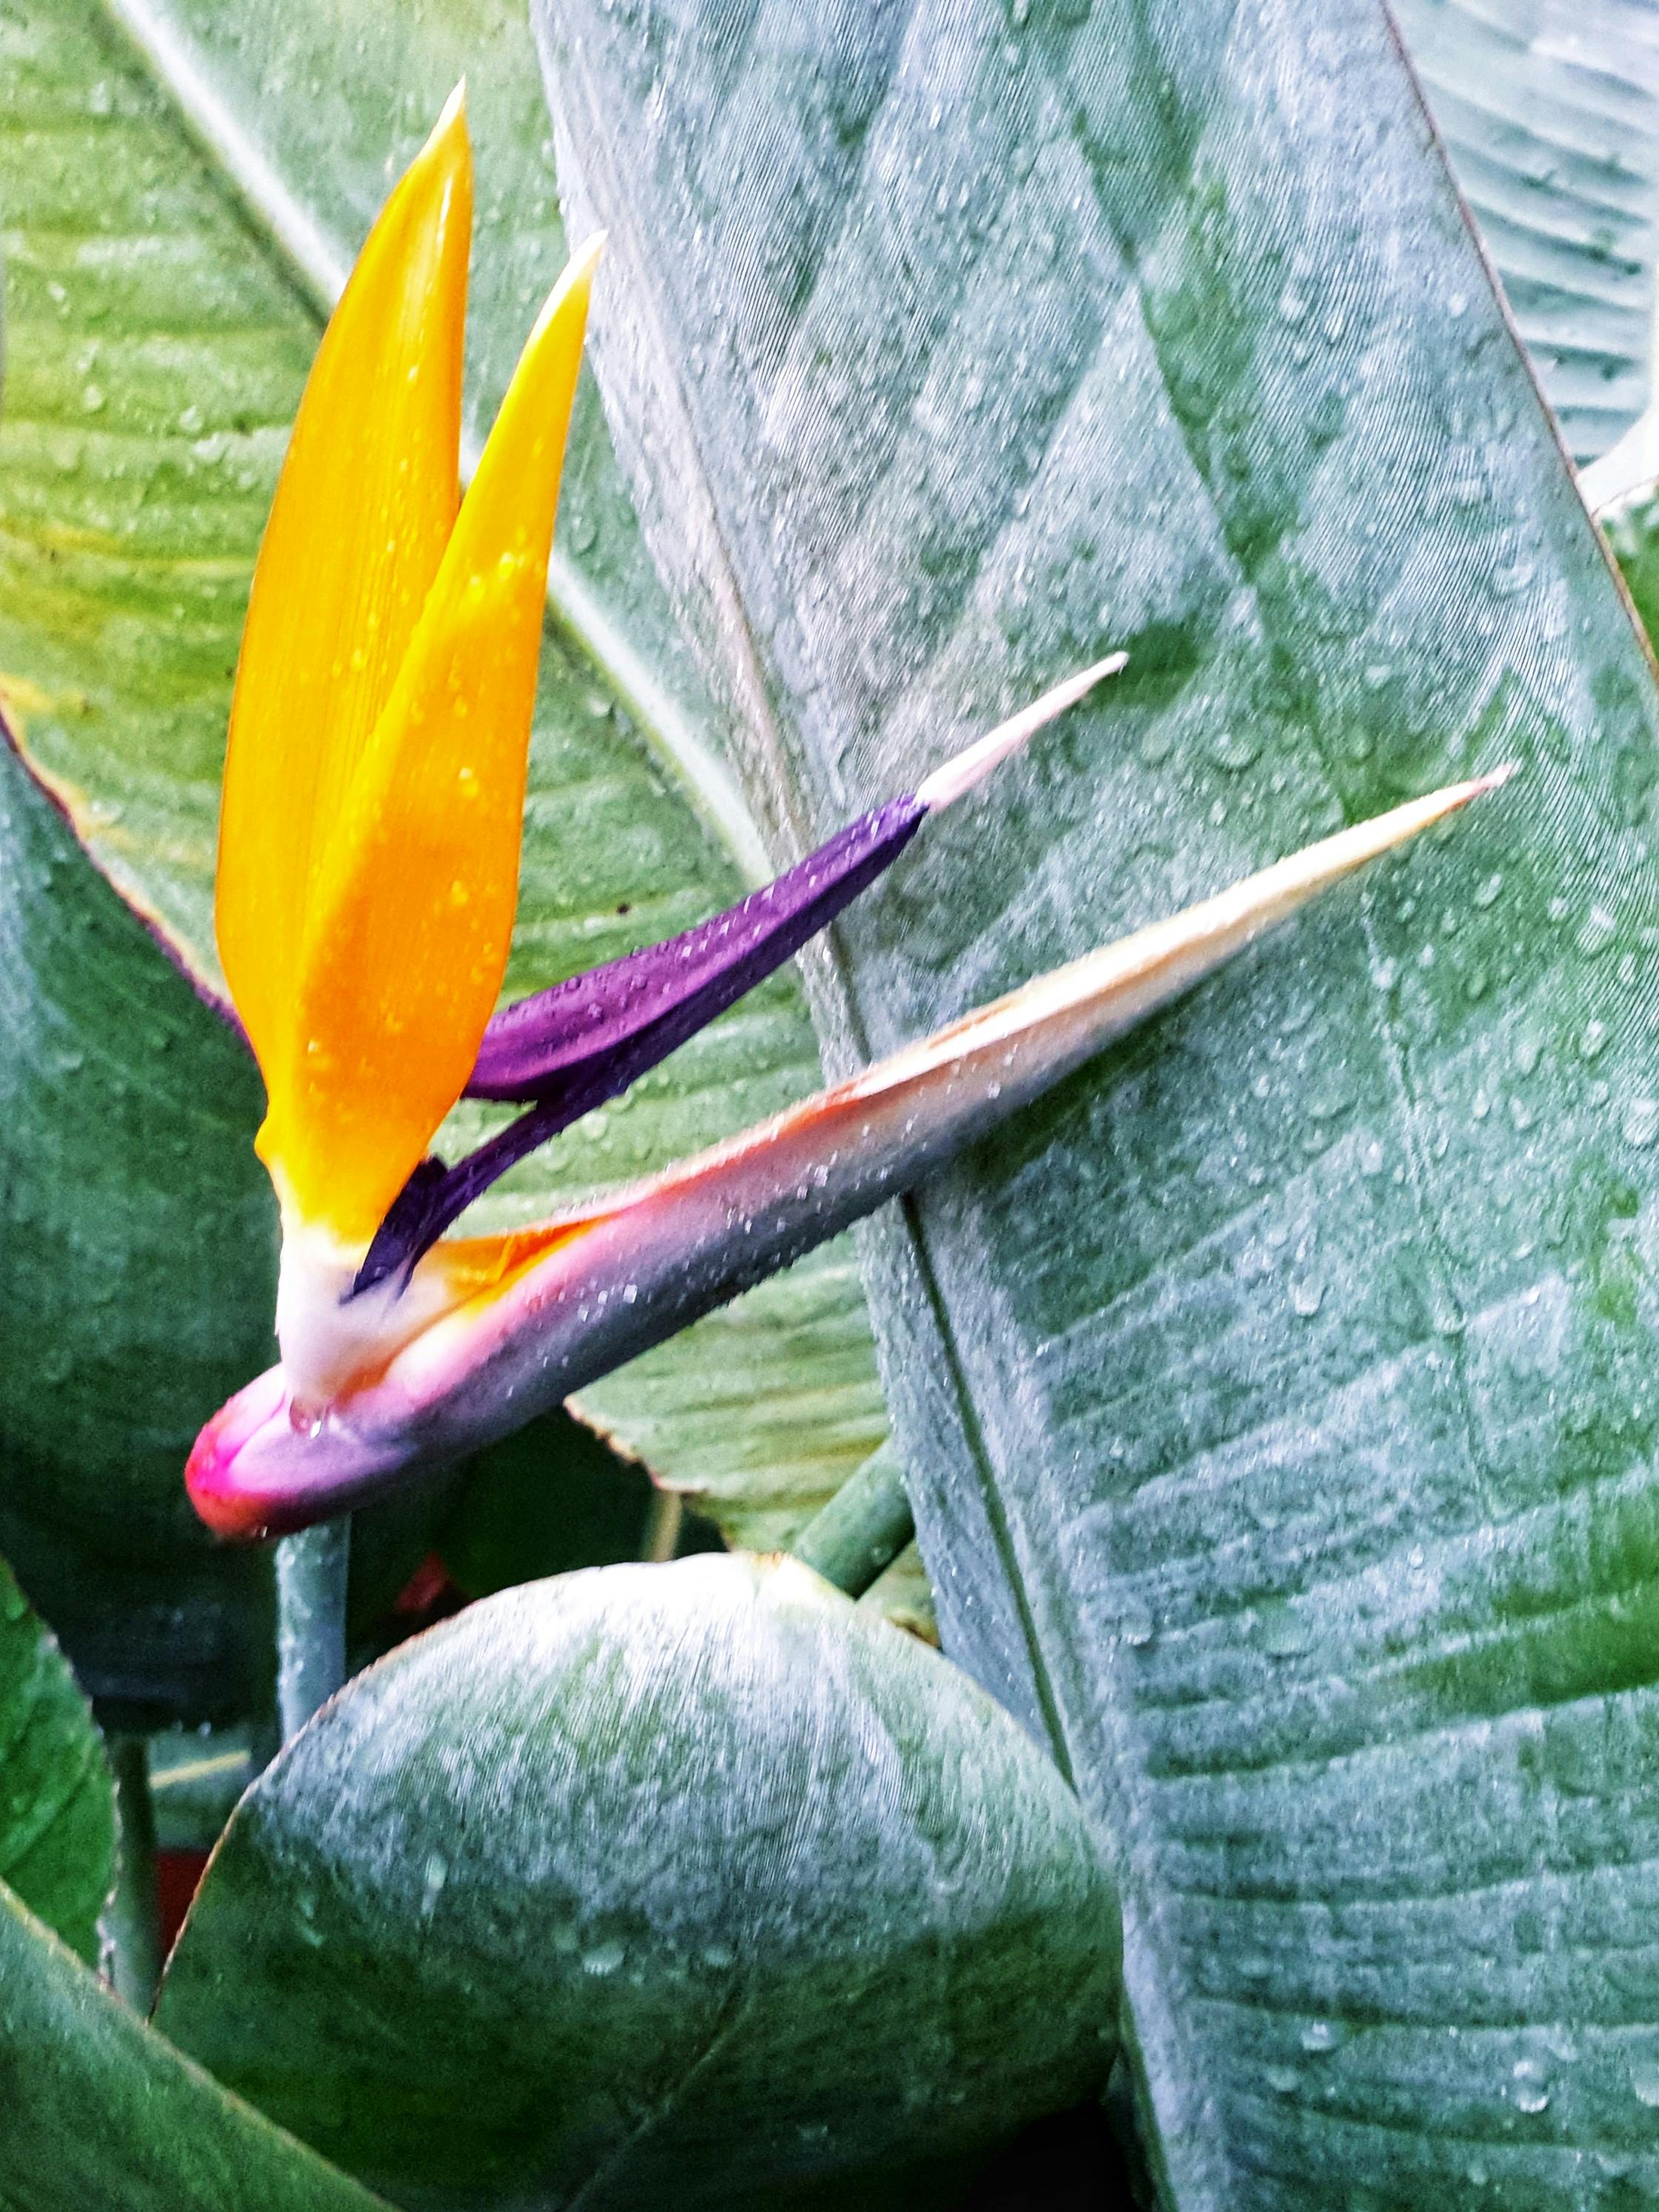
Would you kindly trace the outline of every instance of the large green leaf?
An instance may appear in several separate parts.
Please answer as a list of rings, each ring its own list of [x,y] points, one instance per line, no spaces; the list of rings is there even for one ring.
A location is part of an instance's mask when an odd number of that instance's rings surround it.
[[[728,5],[549,0],[545,22],[562,185],[611,230],[612,279],[595,333],[601,382],[659,547],[745,719],[747,775],[810,835],[845,801],[941,756],[972,716],[1115,644],[1129,672],[848,921],[817,994],[830,1060],[841,1067],[1404,793],[1512,757],[1523,769],[1503,797],[1321,907],[871,1227],[866,1247],[894,1416],[950,1649],[1047,1734],[1079,1784],[1119,1875],[1143,2084],[1170,2202],[1224,2212],[1613,2203],[1659,2184],[1656,1729],[1659,1259],[1659,757],[1654,684],[1374,0],[966,9],[948,0],[809,18]]]
[[[217,2075],[354,2171],[410,2206],[885,2206],[938,2202],[966,2155],[1103,2083],[1115,2036],[1117,1955],[1113,1899],[1073,1798],[1029,1738],[955,1668],[841,1596],[800,1565],[708,1556],[668,1566],[605,1567],[523,1587],[480,1603],[362,1675],[284,1750],[234,1815],[168,1967],[156,2021]]]
[[[18,2212],[226,2212],[230,2206],[258,2207],[258,2212],[387,2212],[377,2198],[212,2081],[121,2003],[0,1883],[0,2206]]]
[[[115,1838],[112,1783],[96,1727],[56,1641],[28,1607],[8,1567],[0,1560],[0,1881],[83,1958],[94,1958],[98,1941],[97,1921],[113,1881]]]
[[[273,239],[301,240],[314,291],[346,263],[386,186],[465,64],[480,143],[481,212],[472,343],[474,428],[483,421],[562,250],[535,62],[524,22],[499,0],[401,12],[360,6],[118,7],[159,58],[157,80],[92,0],[0,15],[9,110],[0,153],[10,289],[9,410],[0,432],[0,678],[28,755],[123,894],[162,918],[198,975],[216,976],[209,911],[217,781],[235,646],[257,538],[319,319]],[[94,1681],[189,1710],[191,1685],[169,1680],[144,1625],[185,1602],[192,1626],[167,1646],[173,1669],[231,1692],[251,1566],[210,1559],[190,1529],[177,1475],[194,1426],[269,1356],[272,1234],[270,1201],[248,1150],[258,1085],[236,1051],[72,857],[64,830],[4,762],[9,824],[0,890],[9,935],[3,1188],[18,1233],[0,1303],[5,1540]],[[562,526],[563,612],[549,635],[532,775],[514,995],[699,918],[742,888],[739,866],[714,832],[732,812],[705,745],[669,691],[675,657],[589,400]],[[885,1422],[856,1270],[842,1245],[595,1390],[582,1408],[667,1480],[700,1493],[738,1539],[771,1544],[788,1536],[882,1438]],[[817,1054],[795,982],[781,977],[618,1103],[594,1115],[492,1195],[480,1225],[530,1218],[565,1197],[654,1168],[815,1085]],[[99,1551],[99,1580],[62,1548],[70,1529]],[[240,206],[228,185],[252,176],[258,204]],[[609,656],[602,669],[571,638],[580,629]],[[466,1111],[451,1136],[477,1137],[485,1116]],[[211,147],[187,135],[177,92]]]
[[[1535,0],[1506,9],[1473,0],[1397,0],[1395,13],[1469,202],[1575,460],[1590,462],[1607,450],[1649,404],[1659,239],[1659,15],[1651,0]]]

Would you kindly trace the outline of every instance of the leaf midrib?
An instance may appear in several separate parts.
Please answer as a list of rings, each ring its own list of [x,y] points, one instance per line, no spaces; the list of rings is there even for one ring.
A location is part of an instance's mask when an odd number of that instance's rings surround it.
[[[1030,1679],[1054,1761],[1069,1778],[1073,1768],[1060,1716],[987,1444],[939,1286],[927,1238],[913,1201],[904,1197],[894,1209],[904,1225],[914,1286],[927,1307],[939,1360],[947,1367],[964,1441],[971,1455],[1007,1591],[1012,1597]],[[707,468],[654,289],[644,284],[635,295],[650,318],[659,361],[672,369],[679,434],[707,491],[707,525],[721,566],[721,611],[729,618],[731,640],[741,649],[752,738],[757,740],[767,761],[769,796],[782,814],[797,850],[805,851],[811,838],[764,676],[764,658],[750,625]],[[838,933],[833,927],[820,940],[807,973],[809,995],[823,1012],[823,1000],[830,1000],[845,1054],[867,1064],[873,1056],[868,1033],[856,1003]],[[607,149],[611,139],[599,125],[590,82],[578,54],[570,58],[566,81],[582,100],[592,121],[590,149]],[[641,246],[630,257],[636,273],[645,279],[655,264]],[[606,195],[617,209],[629,205],[627,194],[615,190]],[[826,1023],[817,1022],[823,1042]]]

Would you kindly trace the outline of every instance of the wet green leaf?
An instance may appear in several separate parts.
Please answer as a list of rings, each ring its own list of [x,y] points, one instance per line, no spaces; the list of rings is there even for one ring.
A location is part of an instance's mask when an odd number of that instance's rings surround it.
[[[745,774],[809,837],[860,787],[940,758],[970,720],[1115,645],[1129,670],[848,920],[837,969],[814,970],[827,1059],[842,1068],[1408,792],[1512,757],[1522,770],[1502,797],[1317,908],[869,1231],[872,1310],[947,1646],[1044,1734],[1078,1780],[1123,1891],[1127,1988],[1155,2156],[1182,2212],[1575,2207],[1659,2187],[1659,1983],[1648,1963],[1659,1808],[1653,1778],[1659,1215],[1659,708],[1648,665],[1495,300],[1399,56],[1373,0],[846,10],[828,23],[717,6],[545,0],[562,185],[612,240],[596,358],[651,535],[744,718]]]
[[[424,2206],[888,2206],[946,2201],[968,2155],[1103,2083],[1114,2043],[1117,1955],[1112,1897],[1073,1796],[1024,1732],[947,1662],[848,1601],[801,1565],[709,1555],[666,1566],[608,1567],[523,1587],[481,1602],[362,1675],[283,1752],[234,1816],[167,1973],[157,2024],[234,2088],[398,2201]]]
[[[116,1726],[240,1715],[263,1704],[271,1674],[270,1573],[261,1555],[223,1552],[197,1525],[182,1492],[182,1463],[197,1426],[268,1352],[275,1273],[273,1223],[247,1145],[257,1090],[240,1050],[156,954],[139,927],[86,864],[62,823],[0,739],[0,1540],[33,1601],[62,1637],[86,1686]],[[11,578],[0,584],[0,641],[9,644]],[[0,508],[5,498],[8,429],[0,425]],[[0,576],[14,546],[0,532]]]

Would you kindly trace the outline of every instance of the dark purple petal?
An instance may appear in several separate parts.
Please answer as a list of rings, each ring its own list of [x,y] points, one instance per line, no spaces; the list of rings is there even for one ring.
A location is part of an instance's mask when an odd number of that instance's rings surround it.
[[[596,1074],[625,1055],[629,1081],[676,1048],[799,950],[898,855],[927,815],[955,802],[1034,734],[1125,663],[1121,651],[1063,680],[935,770],[910,795],[890,800],[844,829],[805,860],[721,915],[661,945],[640,951],[524,1000],[496,1015],[489,1024],[465,1095],[497,1101],[549,1101],[585,1071]],[[590,1096],[584,1087],[579,1113],[625,1086],[615,1081]],[[649,1037],[652,1049],[641,1058],[634,1048]]]
[[[465,1095],[480,1099],[540,1102],[559,1093],[586,1071],[596,1073],[626,1054],[633,1076],[674,1049],[793,955],[884,869],[915,835],[927,810],[917,798],[907,796],[891,801],[850,824],[805,860],[709,921],[523,1000],[494,1017],[486,1032]],[[639,1060],[634,1048],[649,1037],[650,1056]]]

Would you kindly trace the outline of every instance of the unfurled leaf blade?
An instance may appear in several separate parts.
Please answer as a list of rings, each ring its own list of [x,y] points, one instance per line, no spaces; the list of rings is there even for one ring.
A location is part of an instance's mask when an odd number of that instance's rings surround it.
[[[950,1649],[1043,1732],[1077,1779],[1123,1887],[1127,1994],[1167,2197],[1187,2212],[1577,2204],[1596,2169],[1648,2187],[1659,2154],[1648,2075],[1659,2053],[1659,1989],[1644,1966],[1659,1804],[1650,1782],[1659,1044],[1653,1026],[1658,708],[1650,671],[1482,268],[1382,11],[1371,0],[1119,9],[915,8],[811,25],[708,8],[538,0],[571,219],[606,222],[616,287],[595,327],[602,386],[655,544],[738,717],[750,783],[807,840],[837,813],[848,781],[903,775],[957,716],[1114,645],[1131,656],[1114,690],[841,926],[842,960],[814,969],[826,1053],[837,1072],[1334,825],[1470,769],[1520,759],[1510,792],[1313,912],[873,1224],[864,1244],[895,1420]]]
[[[1645,410],[1651,397],[1656,265],[1659,265],[1659,18],[1646,0],[1545,0],[1522,9],[1487,8],[1477,0],[1400,0],[1395,11],[1451,159],[1574,460],[1595,463]],[[1454,294],[1445,302],[1449,316],[1462,313]]]

